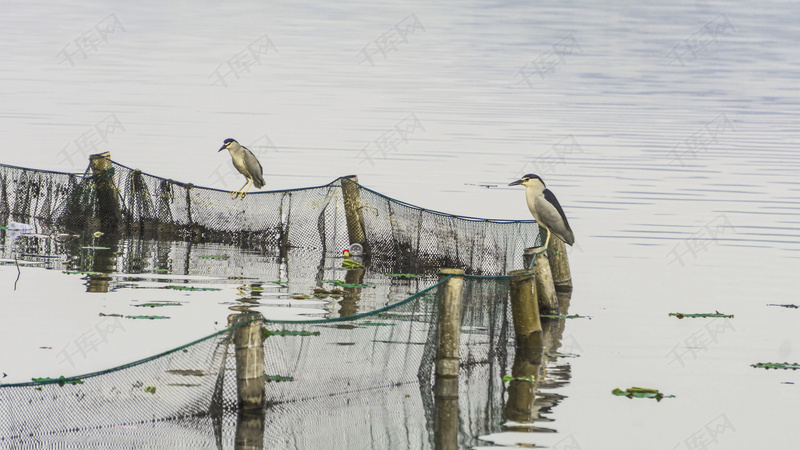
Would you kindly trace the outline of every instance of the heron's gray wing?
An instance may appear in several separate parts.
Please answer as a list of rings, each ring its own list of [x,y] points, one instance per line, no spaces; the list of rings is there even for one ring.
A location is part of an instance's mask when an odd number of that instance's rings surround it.
[[[536,198],[535,205],[537,212],[544,225],[568,244],[571,245],[574,243],[574,235],[563,210],[560,204],[554,194],[548,189],[544,189],[544,195]]]
[[[262,188],[264,185],[263,173],[263,169],[260,163],[254,154],[250,150],[245,147],[242,147],[244,151],[244,157],[246,166],[248,171],[251,175],[253,180],[253,185],[257,188]]]

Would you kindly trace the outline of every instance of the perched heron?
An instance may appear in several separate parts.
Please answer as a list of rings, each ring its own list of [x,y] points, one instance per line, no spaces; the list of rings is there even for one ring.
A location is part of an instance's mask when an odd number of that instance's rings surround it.
[[[227,149],[232,157],[232,161],[235,167],[247,180],[240,190],[236,191],[231,191],[231,198],[235,199],[239,195],[243,200],[252,185],[258,188],[264,187],[263,170],[261,164],[251,151],[234,140],[235,139],[225,139],[222,147],[218,151]]]
[[[555,196],[550,190],[546,188],[544,181],[538,176],[534,174],[527,174],[520,179],[509,184],[509,186],[522,185],[526,187],[526,197],[528,208],[539,225],[544,227],[547,231],[547,238],[544,245],[546,248],[549,244],[551,232],[557,237],[572,247],[574,240],[574,235],[569,225],[568,221],[562,208]]]

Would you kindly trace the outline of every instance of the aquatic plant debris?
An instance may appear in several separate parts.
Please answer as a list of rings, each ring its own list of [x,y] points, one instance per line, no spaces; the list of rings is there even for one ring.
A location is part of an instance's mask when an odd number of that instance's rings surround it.
[[[66,379],[63,375],[55,380],[49,377],[36,378],[32,378],[33,383],[48,383],[54,381],[58,382],[59,386],[63,386],[66,384],[75,385],[85,383],[79,379]]]
[[[612,394],[618,396],[625,396],[629,398],[655,398],[658,402],[663,398],[675,398],[675,395],[665,395],[661,393],[656,389],[643,388],[639,387],[631,387],[624,391],[620,389],[616,388],[612,391]]]
[[[219,291],[222,289],[220,288],[197,287],[189,286],[183,286],[169,285],[164,288],[169,289],[189,291]]]
[[[386,274],[386,276],[391,277],[401,278],[402,279],[419,278],[422,276],[417,274],[403,273],[399,274],[389,273],[391,274]]]
[[[132,319],[147,319],[151,320],[158,319],[170,319],[170,317],[166,316],[145,315],[138,315],[134,316],[128,315],[129,316],[125,316],[125,318]]]
[[[786,362],[782,363],[758,363],[750,365],[755,368],[774,369],[779,369],[790,370],[788,369],[795,370],[800,369],[800,364],[796,363],[791,363]]]
[[[346,288],[364,288],[375,287],[373,286],[360,284],[348,283],[338,280],[325,280],[326,283],[329,283],[334,285],[334,286]]]
[[[154,386],[149,386],[145,387],[144,391],[147,393],[155,394],[156,392],[156,387]]]
[[[309,331],[281,330],[270,330],[265,328],[263,332],[265,338],[272,336],[319,336],[321,332],[317,331]]]
[[[229,259],[229,255],[199,255],[199,258],[204,259],[225,260]]]
[[[767,304],[767,306],[776,306],[780,307],[787,308],[795,309],[800,308],[800,306],[792,304]]]
[[[535,382],[534,378],[529,376],[527,377],[516,377],[508,375],[504,375],[506,376],[503,376],[503,381],[505,382],[514,381],[512,380],[522,381]]]
[[[556,352],[554,353],[545,353],[545,356],[549,357],[560,358],[575,358],[581,356],[576,354],[570,353],[564,353]]]
[[[540,315],[540,317],[545,318],[573,319],[580,318],[587,318],[591,320],[591,316],[582,316],[577,314],[569,315],[560,314],[558,315],[546,315],[542,314],[544,315]]]
[[[734,318],[734,315],[729,315],[725,314],[715,311],[715,313],[669,313],[669,316],[673,316],[679,319],[688,318]]]
[[[265,381],[268,382],[280,382],[293,381],[293,377],[292,376],[270,375],[265,375]]]
[[[99,312],[99,316],[104,317],[124,317],[122,316],[124,315],[115,313],[107,314],[101,312],[100,314]]]
[[[162,302],[151,302],[139,304],[134,304],[131,306],[138,307],[149,307],[153,308],[155,307],[178,306],[182,306],[182,303],[178,302],[164,301]]]
[[[347,269],[355,269],[364,268],[364,266],[360,263],[356,261],[348,259],[344,259],[342,262],[342,266]]]

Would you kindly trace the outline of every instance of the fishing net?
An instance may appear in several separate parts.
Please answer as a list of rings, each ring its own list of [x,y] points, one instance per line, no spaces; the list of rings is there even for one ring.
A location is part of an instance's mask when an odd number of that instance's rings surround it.
[[[468,424],[460,441],[474,443],[475,436],[492,431],[502,416],[503,373],[509,373],[514,344],[508,299],[508,271],[522,268],[522,250],[540,241],[534,221],[500,221],[454,216],[419,208],[387,197],[343,178],[314,188],[250,193],[246,198],[231,200],[230,193],[156,177],[112,162],[105,169],[69,174],[0,166],[0,223],[9,225],[0,242],[0,252],[6,261],[39,262],[51,268],[77,267],[106,274],[106,283],[116,283],[112,273],[231,276],[231,267],[243,278],[282,280],[291,292],[313,290],[342,271],[340,253],[353,242],[354,222],[361,227],[365,249],[364,268],[346,271],[343,297],[323,320],[264,321],[264,354],[267,390],[267,426],[254,426],[266,448],[432,448],[432,387],[440,284],[435,274],[443,267],[464,269],[468,275],[464,287],[461,333],[461,408]],[[236,387],[233,336],[241,323],[165,353],[119,367],[74,378],[0,385],[0,445],[23,449],[57,441],[66,448],[109,448],[109,441],[121,448],[223,448],[247,432],[247,422],[236,418]],[[201,257],[221,248],[237,248],[223,260]],[[99,239],[109,249],[88,254],[80,248]],[[109,230],[109,223],[116,232],[93,238],[94,230]],[[414,278],[386,277],[389,273],[414,274]],[[15,234],[11,223],[28,225]],[[371,431],[365,440],[364,425]]]

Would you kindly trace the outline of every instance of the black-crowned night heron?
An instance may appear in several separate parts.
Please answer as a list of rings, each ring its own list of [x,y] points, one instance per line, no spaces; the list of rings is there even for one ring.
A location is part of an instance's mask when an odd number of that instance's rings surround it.
[[[235,198],[240,195],[243,200],[252,185],[258,188],[264,187],[263,172],[261,164],[251,151],[233,139],[225,139],[223,145],[217,152],[227,149],[232,157],[232,161],[235,167],[240,173],[246,177],[247,181],[238,191],[231,191],[231,198]]]
[[[534,174],[527,174],[520,179],[509,184],[509,186],[522,185],[526,187],[526,197],[528,208],[539,225],[544,227],[547,231],[547,238],[544,246],[548,247],[551,232],[557,237],[572,247],[574,240],[574,235],[569,225],[568,221],[562,208],[555,196],[550,190],[546,188],[544,181],[538,176]]]

